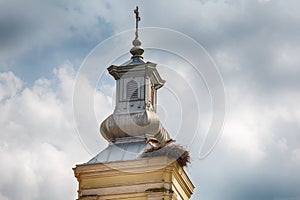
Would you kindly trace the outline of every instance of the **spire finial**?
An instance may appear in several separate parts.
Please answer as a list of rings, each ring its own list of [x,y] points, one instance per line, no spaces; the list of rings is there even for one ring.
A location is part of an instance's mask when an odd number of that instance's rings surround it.
[[[137,5],[135,10],[134,10],[136,21],[136,27],[135,38],[132,43],[133,45],[132,49],[130,51],[133,56],[131,57],[134,58],[142,58],[142,54],[144,53],[144,49],[141,46],[142,43],[141,42],[138,37],[138,24],[141,19],[141,17],[139,15],[138,7]]]
[[[138,6],[136,6],[136,10],[135,8],[134,12],[136,16],[136,30],[135,35],[137,39],[138,37],[138,24],[141,19],[139,15]]]

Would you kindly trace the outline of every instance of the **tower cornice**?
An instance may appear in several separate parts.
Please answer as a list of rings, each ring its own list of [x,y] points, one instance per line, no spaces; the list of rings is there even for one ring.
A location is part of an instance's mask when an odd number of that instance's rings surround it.
[[[111,66],[107,68],[108,72],[113,76],[115,80],[119,80],[121,78],[144,76],[150,78],[153,82],[155,86],[155,89],[158,89],[162,87],[166,81],[162,79],[156,68],[157,64],[150,62],[146,62],[148,63],[137,65],[125,65],[121,66],[111,65]]]

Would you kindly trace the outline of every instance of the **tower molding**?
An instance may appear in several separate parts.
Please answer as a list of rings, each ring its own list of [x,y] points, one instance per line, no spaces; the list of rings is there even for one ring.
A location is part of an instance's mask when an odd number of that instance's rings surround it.
[[[116,199],[121,200],[125,199],[132,200],[160,199],[167,200],[188,200],[192,194],[194,186],[185,172],[175,159],[170,159],[166,157],[156,157],[150,158],[127,161],[121,161],[92,164],[85,164],[77,165],[73,169],[76,177],[79,183],[78,200],[93,200]]]

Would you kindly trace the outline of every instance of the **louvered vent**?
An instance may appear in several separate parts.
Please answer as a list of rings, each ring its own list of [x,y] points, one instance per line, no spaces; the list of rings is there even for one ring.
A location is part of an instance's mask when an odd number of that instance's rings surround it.
[[[136,81],[132,80],[128,82],[127,85],[127,99],[129,100],[133,100],[138,99],[138,85]]]

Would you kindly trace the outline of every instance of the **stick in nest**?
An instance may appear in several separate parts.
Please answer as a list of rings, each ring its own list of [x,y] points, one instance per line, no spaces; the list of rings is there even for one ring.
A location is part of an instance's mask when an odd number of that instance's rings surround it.
[[[145,149],[144,152],[139,156],[142,158],[156,157],[161,156],[165,156],[169,158],[176,159],[177,159],[178,162],[180,166],[184,167],[187,166],[188,163],[190,163],[190,157],[189,153],[185,148],[178,144],[174,143],[170,143],[163,147],[157,148],[153,148]]]

